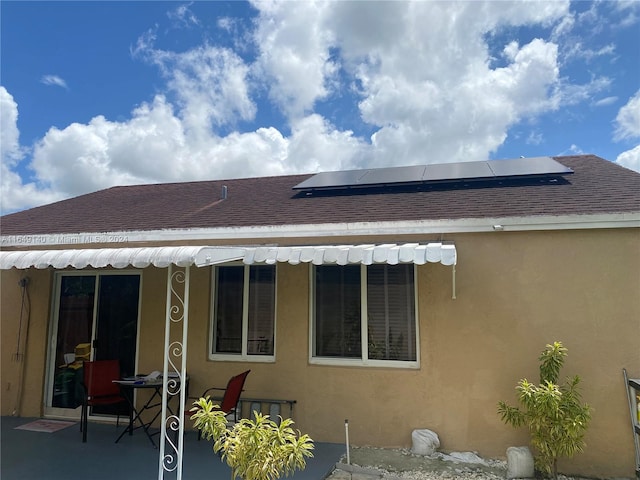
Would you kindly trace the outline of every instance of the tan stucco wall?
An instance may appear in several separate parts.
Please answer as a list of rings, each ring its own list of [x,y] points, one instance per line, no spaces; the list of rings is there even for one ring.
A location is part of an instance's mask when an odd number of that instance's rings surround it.
[[[50,312],[50,294],[52,275],[51,271],[30,269],[25,271],[14,270],[2,271],[0,279],[0,333],[2,341],[0,356],[1,361],[0,398],[2,415],[40,416],[42,410],[43,389],[46,364],[46,350]],[[17,283],[24,277],[28,277],[28,300],[25,295],[25,307],[22,311],[22,328],[20,329],[22,289]],[[19,331],[22,345],[18,347]],[[30,316],[28,304],[31,308]]]
[[[419,370],[309,365],[309,265],[278,264],[276,363],[211,362],[207,359],[210,301],[210,268],[191,269],[188,363],[192,396],[211,386],[224,386],[230,376],[248,368],[252,370],[245,387],[245,396],[296,399],[295,419],[298,427],[318,441],[343,442],[345,419],[349,419],[350,440],[354,445],[410,446],[412,428],[430,428],[438,433],[444,450],[473,450],[490,457],[504,457],[507,446],[528,444],[528,432],[503,425],[495,410],[499,399],[515,404],[515,385],[522,376],[538,381],[538,356],[546,344],[560,339],[570,351],[562,376],[581,375],[583,382],[583,397],[594,409],[585,452],[561,463],[561,471],[593,476],[632,476],[634,467],[633,443],[621,370],[625,366],[632,376],[640,376],[640,350],[637,343],[640,331],[640,229],[537,232],[505,232],[449,235],[446,239],[455,241],[458,253],[456,299],[452,300],[452,269],[438,264],[418,268],[421,363]],[[144,270],[138,370],[142,372],[161,368],[165,317],[166,270],[153,268]],[[23,404],[23,415],[39,415],[41,403],[50,285],[33,292],[34,309],[26,376],[34,381],[33,398]],[[8,289],[17,294],[18,273],[2,272],[2,415],[11,414],[11,401],[4,401],[7,382],[15,382],[11,368],[5,366],[13,343],[16,305]],[[47,284],[51,274],[36,272],[38,281]],[[363,239],[339,239],[355,243]]]

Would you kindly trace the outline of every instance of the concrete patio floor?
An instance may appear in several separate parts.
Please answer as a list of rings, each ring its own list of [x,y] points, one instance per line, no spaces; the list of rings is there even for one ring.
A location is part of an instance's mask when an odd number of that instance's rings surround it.
[[[119,429],[110,424],[90,423],[88,429],[88,442],[83,444],[78,422],[67,428],[51,433],[16,430],[15,427],[31,422],[35,418],[2,417],[0,421],[1,430],[0,445],[1,452],[0,478],[10,480],[125,480],[132,479],[141,480],[158,478],[159,449],[155,449],[141,431],[136,431],[133,436],[126,435],[116,445],[115,440],[125,427],[121,422]],[[182,478],[186,480],[216,479],[223,480],[231,478],[229,467],[214,454],[211,443],[203,440],[198,441],[195,431],[185,433]],[[308,459],[306,469],[295,473],[292,480],[323,480],[329,475],[345,450],[344,444],[315,443],[314,458]],[[164,479],[176,478],[174,473],[166,473]]]

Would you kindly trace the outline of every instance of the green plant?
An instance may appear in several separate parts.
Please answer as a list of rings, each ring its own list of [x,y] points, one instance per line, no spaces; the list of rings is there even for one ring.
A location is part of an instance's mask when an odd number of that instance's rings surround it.
[[[568,352],[561,342],[555,342],[551,345],[548,344],[540,356],[540,384],[536,386],[525,379],[520,380],[516,388],[522,409],[508,405],[501,401],[498,405],[498,412],[504,422],[514,427],[527,426],[530,432],[532,444],[537,453],[535,460],[537,468],[557,479],[557,462],[559,457],[570,457],[584,449],[584,435],[591,417],[590,405],[582,403],[578,387],[580,380],[578,376],[566,380],[566,384],[561,386],[557,384],[559,374]]]
[[[207,397],[198,399],[191,410],[195,428],[199,429],[205,439],[214,441],[213,449],[216,454],[221,452],[223,458],[231,468],[232,479],[239,478],[246,480],[273,480],[293,474],[296,469],[303,470],[306,466],[306,457],[312,457],[313,441],[309,436],[291,428],[293,420],[280,418],[279,425],[267,416],[254,411],[254,420],[242,419],[231,428],[227,427],[226,415]]]

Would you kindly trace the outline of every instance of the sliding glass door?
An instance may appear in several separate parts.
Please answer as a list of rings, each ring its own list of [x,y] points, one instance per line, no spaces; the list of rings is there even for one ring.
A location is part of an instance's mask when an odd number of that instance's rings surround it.
[[[140,274],[136,272],[98,273],[74,273],[57,273],[54,303],[51,345],[45,412],[50,415],[77,416],[82,396],[82,362],[89,360],[116,359],[120,361],[122,376],[135,375],[136,352],[140,290]],[[95,414],[126,413],[104,409],[92,411]]]

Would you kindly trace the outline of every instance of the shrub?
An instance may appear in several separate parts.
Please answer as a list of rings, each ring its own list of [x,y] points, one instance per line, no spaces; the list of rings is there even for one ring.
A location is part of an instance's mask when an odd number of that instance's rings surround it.
[[[522,409],[508,405],[501,401],[498,405],[498,412],[504,422],[515,427],[525,426],[529,428],[532,445],[536,451],[535,462],[538,469],[557,479],[557,462],[559,457],[570,457],[584,449],[584,435],[591,417],[591,410],[588,404],[581,403],[581,397],[578,388],[580,380],[578,376],[568,379],[563,386],[557,384],[560,370],[567,355],[567,349],[559,342],[555,342],[551,345],[548,344],[540,356],[540,384],[536,386],[525,379],[520,380],[516,388]]]
[[[313,441],[309,436],[291,428],[293,420],[280,418],[279,425],[267,416],[254,411],[254,420],[242,419],[231,428],[227,427],[226,415],[207,397],[198,399],[192,408],[194,425],[205,439],[214,441],[213,451],[221,454],[223,459],[231,468],[232,479],[239,478],[246,480],[276,480],[283,475],[290,476],[296,469],[303,470],[306,466],[306,457],[312,457]]]

